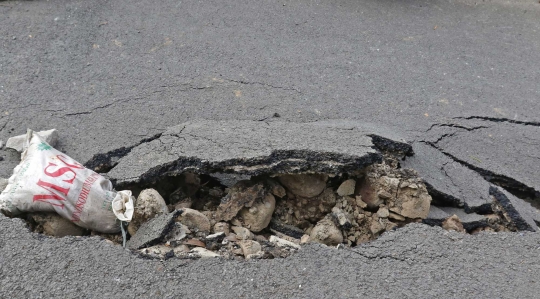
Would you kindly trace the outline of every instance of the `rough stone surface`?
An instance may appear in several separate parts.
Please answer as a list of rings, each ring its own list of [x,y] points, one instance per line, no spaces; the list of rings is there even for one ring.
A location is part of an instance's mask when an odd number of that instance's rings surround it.
[[[310,234],[310,239],[313,241],[328,245],[333,246],[337,245],[343,242],[343,236],[340,230],[336,225],[330,218],[327,217],[322,220],[318,222],[312,230]]]
[[[176,218],[182,211],[176,210],[171,213],[157,216],[149,221],[144,223],[131,238],[126,244],[126,247],[133,249],[139,249],[145,247],[151,246],[160,242],[161,242],[174,227]]]
[[[331,121],[305,124],[274,122],[269,123],[248,121],[207,121],[188,122],[171,128],[162,134],[158,139],[144,143],[132,149],[108,174],[113,181],[123,184],[152,181],[156,177],[163,174],[179,174],[186,170],[197,170],[201,172],[212,173],[217,170],[248,175],[256,175],[266,173],[283,173],[309,171],[323,173],[337,173],[360,169],[381,160],[381,155],[373,146],[371,135],[375,132],[382,135],[387,134],[386,130],[365,126],[358,122],[344,121]],[[394,138],[391,143],[401,143],[405,146],[410,146],[398,138]],[[313,196],[320,187],[303,195]],[[332,135],[332,139],[325,138]]]
[[[57,237],[72,236],[81,236],[85,234],[85,229],[81,228],[70,221],[54,213],[35,213],[30,216],[37,225],[36,231],[44,233],[46,235]]]
[[[301,246],[293,242],[280,238],[276,236],[270,236],[269,241],[277,245],[277,246],[286,247],[286,246],[295,248],[299,249],[300,247]]]
[[[153,189],[144,189],[139,195],[135,203],[134,211],[132,220],[128,226],[128,230],[129,234],[133,236],[142,224],[149,220],[157,215],[167,214],[169,211],[165,202],[161,195],[157,191]]]
[[[464,233],[465,231],[466,233],[465,229],[458,216],[454,214],[446,219],[442,222],[442,228],[447,230],[451,230]]]
[[[260,244],[256,241],[250,240],[241,240],[243,241],[239,241],[238,243],[242,250],[244,256],[246,257],[250,255],[258,253],[262,248]]]
[[[315,222],[321,219],[325,215],[330,212],[336,203],[336,198],[335,194],[331,188],[326,188],[319,196],[312,198],[289,198],[279,201],[277,205],[275,214],[279,219],[282,222],[289,225],[298,226],[305,226],[309,222]]]
[[[218,222],[214,225],[213,230],[213,232],[215,233],[224,232],[226,236],[227,235],[230,233],[230,226],[228,223],[224,222]]]
[[[428,216],[430,204],[432,199],[422,181],[413,170],[403,169],[395,169],[383,164],[377,164],[368,168],[366,176],[362,180],[355,193],[361,196],[361,200],[366,203],[369,208],[375,208],[384,203],[392,203],[389,210],[404,217],[412,219],[422,219]]]
[[[237,215],[239,211],[245,207],[252,207],[252,206],[256,200],[262,200],[265,198],[267,193],[262,184],[254,184],[251,182],[243,181],[230,188],[229,193],[223,198],[222,198],[217,210],[217,219],[226,221],[230,220]]]
[[[274,197],[272,194],[268,194],[263,198],[254,202],[251,207],[247,208],[243,208],[239,213],[239,215],[242,219],[243,225],[248,228],[253,232],[259,232],[267,227],[271,220],[275,207],[276,202]]]
[[[338,195],[343,196],[351,195],[354,194],[355,190],[356,182],[354,179],[350,179],[345,181],[339,186],[339,187],[337,190]]]
[[[295,195],[306,198],[311,198],[320,195],[326,187],[326,182],[329,176],[322,174],[286,174],[278,177],[279,181],[291,192]]]
[[[191,252],[195,253],[201,257],[199,258],[211,258],[220,257],[220,255],[207,249],[200,247],[196,247],[191,250]]]
[[[250,240],[254,238],[254,236],[252,232],[248,229],[243,227],[233,226],[232,229],[236,235],[238,239],[243,240]]]
[[[23,152],[24,143],[26,138],[26,134],[10,137],[6,143],[6,148],[14,149],[18,152]],[[55,128],[50,130],[36,132],[43,140],[53,147],[55,147],[58,141],[58,132]]]
[[[211,229],[211,225],[209,219],[202,213],[196,210],[186,208],[181,210],[181,214],[177,217],[176,221],[181,223],[185,225],[189,228],[195,231],[207,232],[208,233]]]
[[[540,216],[539,211],[534,208],[532,208],[530,204],[518,198],[499,187],[491,186],[490,189],[490,193],[505,214],[518,230],[538,231],[537,223],[540,223]]]

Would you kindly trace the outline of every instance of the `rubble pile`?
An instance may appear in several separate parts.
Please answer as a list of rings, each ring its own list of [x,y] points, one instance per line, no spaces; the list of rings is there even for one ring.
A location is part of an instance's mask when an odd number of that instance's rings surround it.
[[[486,215],[468,214],[459,208],[431,206],[431,198],[423,182],[413,170],[398,168],[398,164],[392,161],[372,165],[354,173],[337,175],[316,173],[280,174],[272,176],[240,177],[234,175],[220,174],[220,179],[229,179],[229,188],[212,176],[186,172],[176,177],[167,177],[144,190],[134,190],[137,196],[133,218],[127,227],[128,237],[127,247],[145,257],[165,259],[173,257],[187,259],[217,257],[232,259],[253,259],[284,258],[295,252],[305,243],[316,242],[329,246],[345,245],[354,246],[373,240],[386,231],[414,222],[421,222],[460,232],[477,233],[481,231],[504,231],[515,230],[502,213]],[[122,236],[118,234],[104,234],[86,230],[53,213],[30,213],[26,217],[34,231],[57,237],[69,235],[86,235],[99,236],[118,244],[122,244]]]

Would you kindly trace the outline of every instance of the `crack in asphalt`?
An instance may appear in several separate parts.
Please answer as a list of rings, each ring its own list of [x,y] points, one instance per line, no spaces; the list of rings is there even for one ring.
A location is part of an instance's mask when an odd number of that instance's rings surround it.
[[[469,163],[445,151],[436,145],[436,143],[425,141],[419,141],[430,146],[434,148],[440,152],[454,161],[476,172],[482,176],[485,180],[502,188],[503,188],[515,196],[529,202],[532,200],[540,200],[540,192],[529,186],[513,178],[503,175],[494,173],[494,172],[482,168]]]
[[[130,153],[132,149],[142,144],[147,143],[160,138],[162,136],[162,132],[148,138],[143,139],[137,143],[131,146],[126,147],[122,147],[105,153],[100,153],[95,155],[88,161],[83,165],[90,169],[104,173],[109,171],[116,166],[117,162],[115,163],[111,160],[115,159],[119,159],[125,156]]]
[[[269,87],[271,88],[284,90],[289,91],[293,91],[299,94],[302,94],[302,92],[294,88],[290,87],[275,86],[270,84],[259,82],[251,82],[243,80],[223,79],[223,80],[240,84],[251,85],[259,85]]]
[[[500,118],[481,116],[471,116],[467,117],[453,117],[453,119],[461,119],[472,120],[474,119],[488,121],[500,123],[503,122],[517,124],[523,125],[540,127],[540,122],[528,121],[521,121],[505,118]]]

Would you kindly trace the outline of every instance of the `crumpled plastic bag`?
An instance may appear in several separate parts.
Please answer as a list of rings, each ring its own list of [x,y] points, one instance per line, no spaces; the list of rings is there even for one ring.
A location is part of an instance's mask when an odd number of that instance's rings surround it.
[[[13,175],[9,178],[7,186],[0,195],[0,210],[6,215],[15,215],[26,212],[54,212],[82,227],[103,233],[116,233],[120,231],[120,220],[129,222],[133,214],[133,203],[134,199],[130,191],[114,191],[110,181],[99,174],[87,168],[68,156],[52,147],[33,131],[28,130],[20,164],[14,170]],[[113,211],[113,202],[118,203],[114,206],[117,210]]]

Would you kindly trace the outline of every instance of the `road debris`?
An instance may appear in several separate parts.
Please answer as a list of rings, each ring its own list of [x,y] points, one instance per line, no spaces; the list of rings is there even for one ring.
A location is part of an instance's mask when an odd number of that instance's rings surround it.
[[[129,192],[123,194],[113,190],[112,183],[107,179],[91,170],[86,168],[76,161],[52,147],[35,132],[28,130],[25,141],[25,149],[21,156],[22,160],[19,165],[15,168],[7,186],[0,195],[0,210],[7,215],[17,215],[28,212],[54,212],[81,227],[104,233],[115,233],[121,230],[116,216],[112,209],[112,203],[115,198],[126,196]],[[55,136],[52,130],[49,136]]]
[[[9,138],[6,143],[6,148],[10,148],[15,150],[21,154],[26,148],[27,134],[22,134],[24,135],[20,135],[13,137]],[[58,139],[58,133],[56,129],[53,129],[45,131],[35,132],[42,140],[52,147],[56,146]]]
[[[212,162],[187,160],[183,158],[152,166],[152,170],[140,175],[137,181],[123,180],[120,185],[133,191],[137,198],[130,214],[131,191],[110,192],[123,195],[108,204],[119,219],[131,219],[127,232],[127,248],[145,257],[165,260],[171,258],[191,259],[217,257],[236,260],[284,258],[299,250],[306,244],[314,242],[334,247],[353,247],[375,239],[386,232],[416,222],[464,233],[474,234],[483,231],[503,231],[536,230],[540,215],[530,205],[499,187],[492,186],[490,190],[491,204],[486,206],[484,198],[476,203],[471,200],[465,202],[440,200],[440,195],[427,185],[415,170],[401,167],[403,156],[410,153],[410,145],[370,134],[372,143],[362,140],[367,145],[356,153],[328,154],[312,157],[301,151],[279,151],[249,159],[216,159]],[[53,229],[58,219],[45,217],[30,210],[27,217],[34,231],[56,236],[71,235],[98,235],[118,243],[123,240],[118,234],[103,234],[95,229],[66,232]],[[186,130],[189,124],[161,136],[156,146],[166,143],[175,143],[177,136]],[[176,143],[179,147],[183,146],[186,152],[192,150],[187,143]],[[236,128],[247,134],[253,133],[240,126]],[[321,130],[340,131],[321,126]],[[433,201],[431,194],[437,195],[438,201]],[[80,166],[70,159],[69,165]],[[148,166],[154,162],[142,159]],[[65,225],[64,229],[68,231],[73,228]],[[119,166],[126,168],[124,160]],[[283,131],[286,127],[275,126]],[[71,176],[61,178],[71,180]]]

